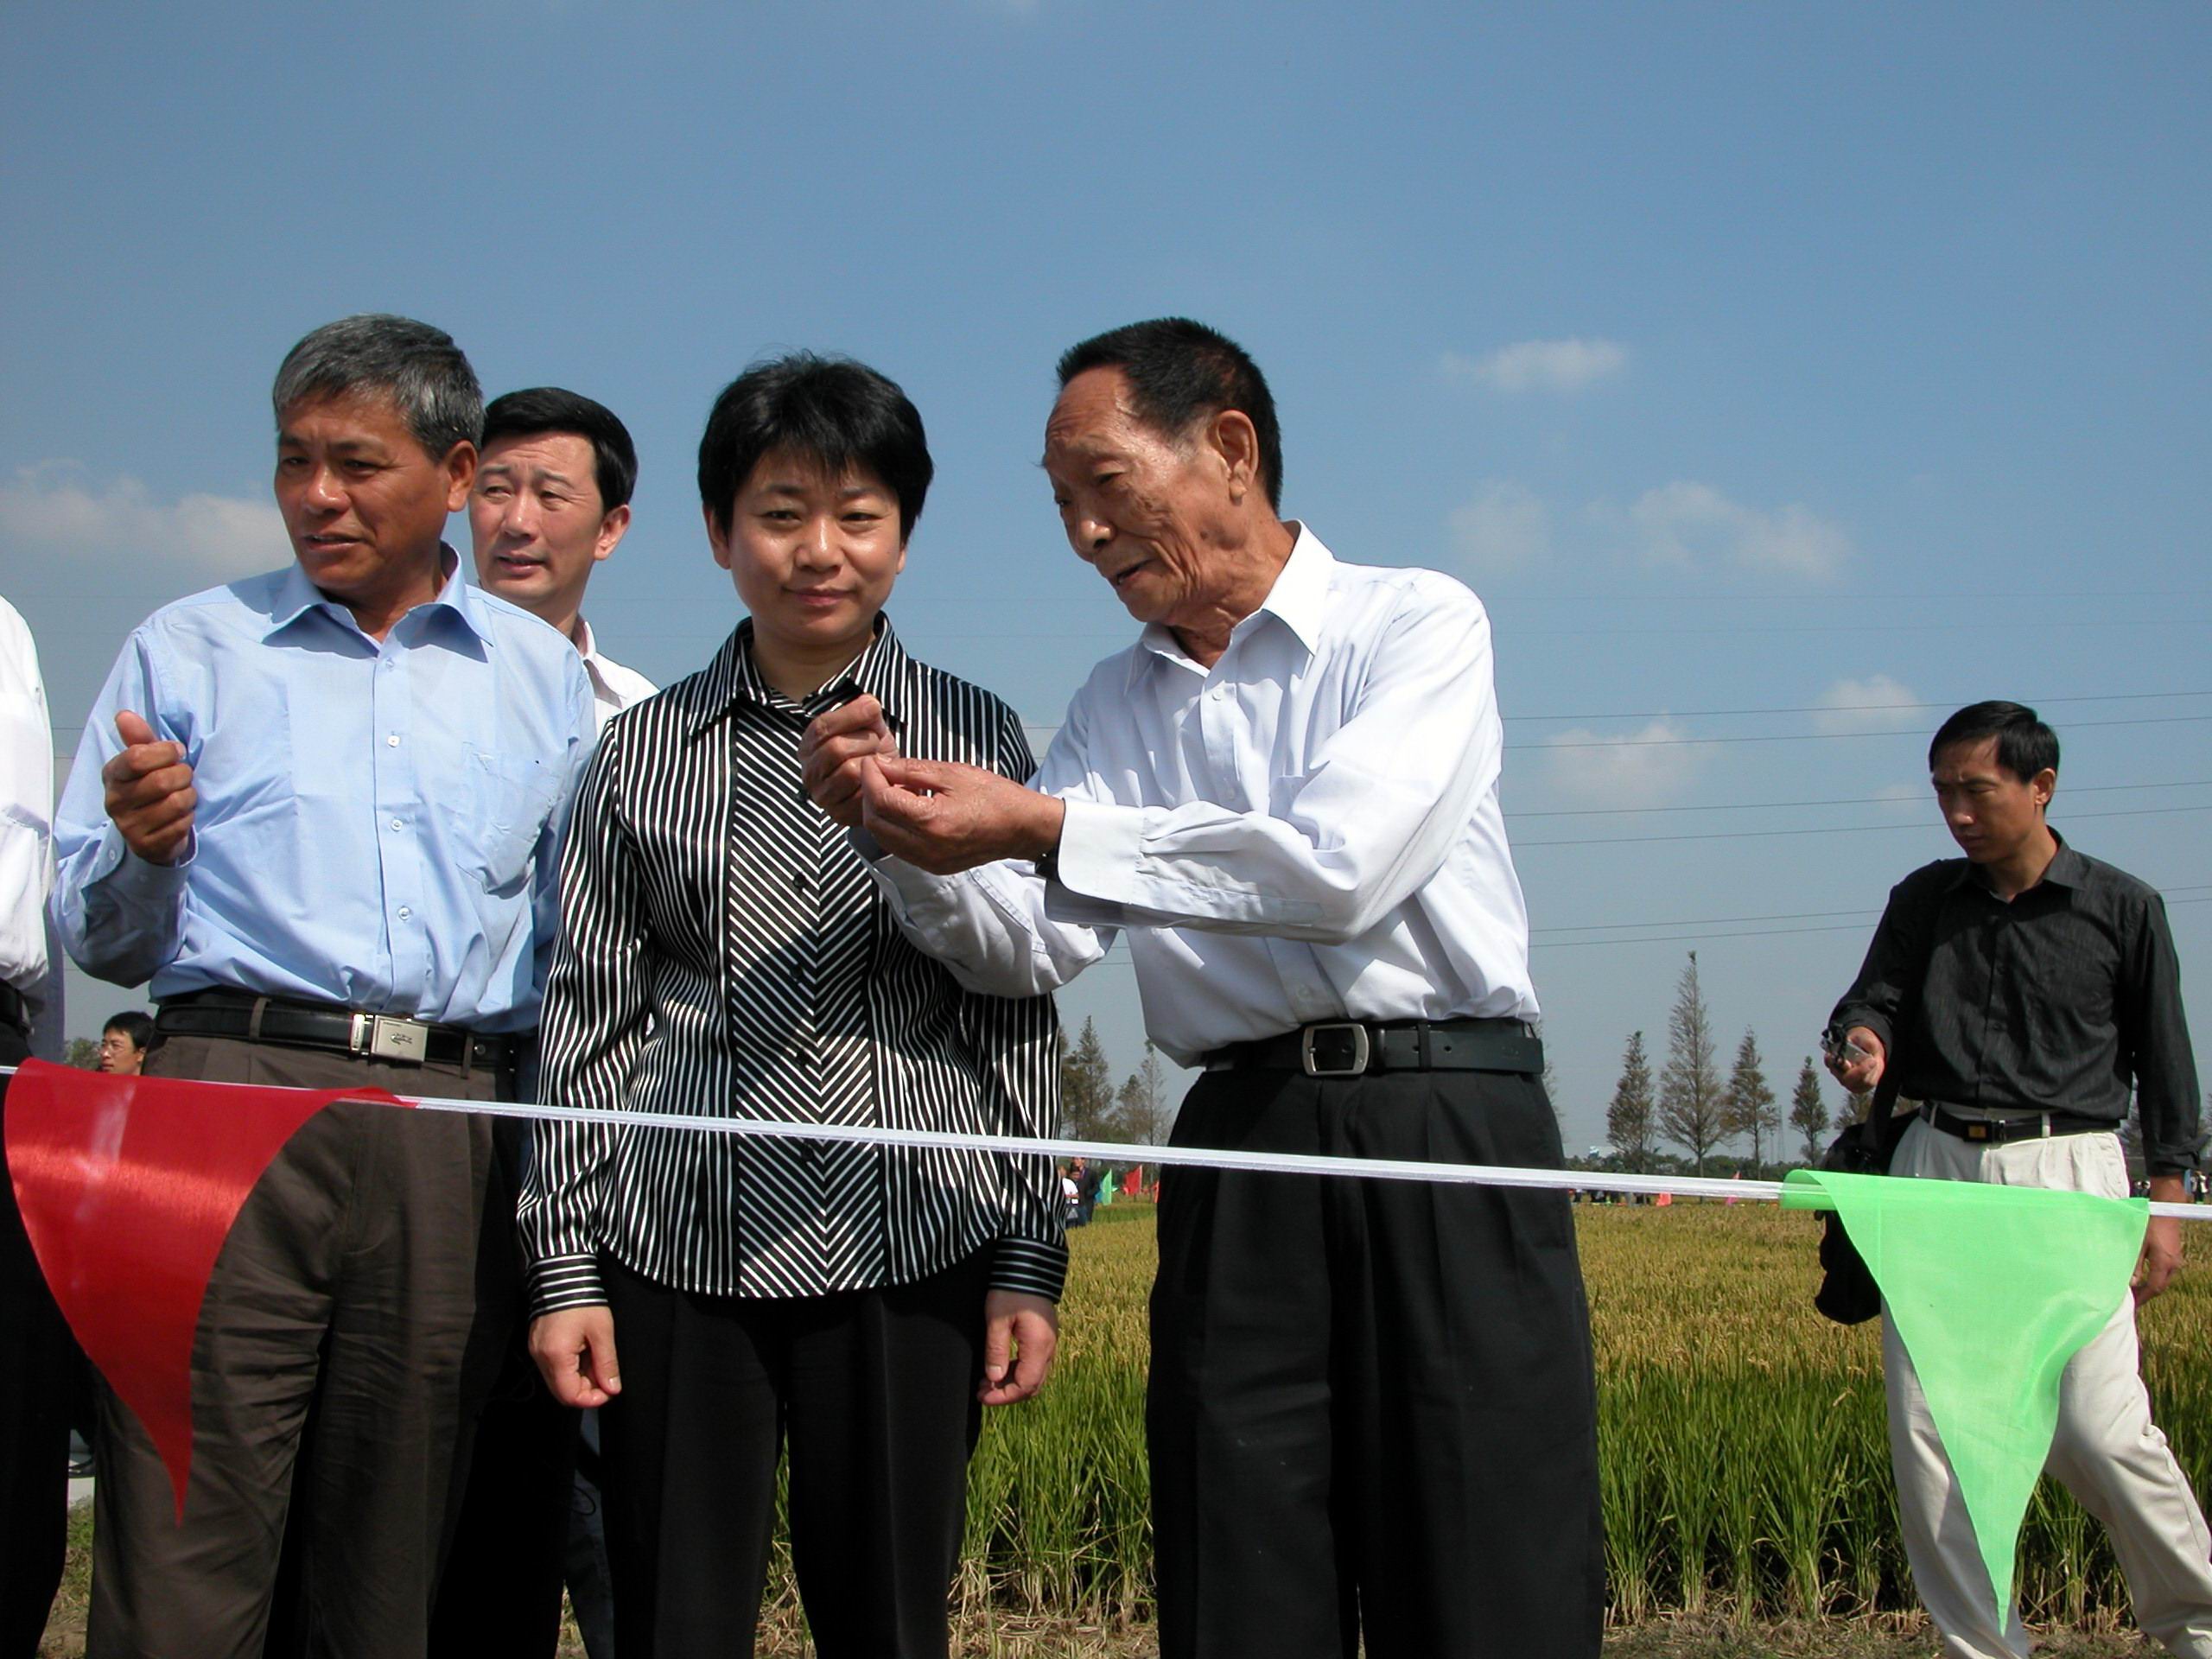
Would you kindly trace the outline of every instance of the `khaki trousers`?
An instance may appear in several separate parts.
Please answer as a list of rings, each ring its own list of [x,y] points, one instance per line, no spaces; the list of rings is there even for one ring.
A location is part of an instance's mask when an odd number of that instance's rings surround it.
[[[104,1388],[97,1461],[94,1567],[87,1649],[90,1659],[259,1659],[289,1511],[296,1493],[304,1505],[305,1652],[359,1659],[420,1659],[425,1648],[454,1463],[470,1414],[463,1385],[488,1337],[505,1334],[511,1313],[478,1293],[479,1241],[493,1149],[486,1119],[361,1103],[332,1106],[308,1122],[277,1155],[242,1207],[209,1281],[193,1353],[194,1450],[184,1519],[177,1522],[169,1479],[138,1421]],[[209,1080],[492,1098],[497,1078],[490,1069],[404,1065],[227,1039],[172,1036],[149,1057],[149,1072]]]
[[[2069,1361],[2062,1380],[2059,1419],[2046,1467],[2107,1529],[2129,1586],[2139,1627],[2184,1659],[2212,1659],[2212,1535],[2162,1432],[2154,1425],[2141,1376],[2133,1298],[2124,1295],[2107,1325]],[[1921,1599],[1938,1628],[1946,1659],[2025,1659],[2031,1645],[2015,1606],[2000,1629],[1994,1618],[1992,1586],[1961,1495],[1909,1357],[1886,1319],[1884,1346],[1891,1441],[1907,1554]],[[1897,1175],[2081,1191],[2125,1198],[2129,1186],[2123,1156],[2114,1135],[2082,1134],[1988,1146],[1967,1142],[1922,1122],[1910,1125],[1891,1166]]]

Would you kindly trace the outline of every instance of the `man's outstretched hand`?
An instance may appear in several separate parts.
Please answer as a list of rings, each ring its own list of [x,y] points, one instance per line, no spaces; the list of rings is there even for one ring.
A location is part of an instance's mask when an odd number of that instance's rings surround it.
[[[859,768],[861,823],[886,851],[926,872],[950,874],[1004,859],[1037,859],[1058,848],[1065,805],[986,769],[952,763],[880,754],[868,757]]]

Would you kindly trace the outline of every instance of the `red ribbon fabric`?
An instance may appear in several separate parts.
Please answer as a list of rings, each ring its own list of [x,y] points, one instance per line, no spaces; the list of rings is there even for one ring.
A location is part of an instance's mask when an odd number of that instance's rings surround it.
[[[339,1099],[406,1103],[378,1090],[310,1090],[111,1076],[29,1060],[22,1065],[6,1093],[6,1158],[28,1236],[59,1307],[88,1357],[152,1437],[172,1480],[179,1519],[182,1517],[192,1450],[191,1351],[209,1275],[238,1211],[258,1179],[290,1136],[321,1108]]]

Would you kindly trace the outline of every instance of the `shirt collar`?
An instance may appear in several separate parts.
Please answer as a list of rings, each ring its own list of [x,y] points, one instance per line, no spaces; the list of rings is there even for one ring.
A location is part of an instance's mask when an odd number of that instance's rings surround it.
[[[487,645],[493,642],[491,620],[482,594],[465,579],[457,553],[449,544],[441,543],[442,584],[437,595],[423,607],[443,607]],[[265,640],[294,624],[310,609],[323,607],[342,613],[347,625],[358,627],[343,602],[330,598],[314,585],[296,559],[282,573],[271,606],[271,625],[264,636]]]
[[[913,664],[899,642],[888,616],[879,614],[872,641],[844,671],[797,706],[760,677],[753,649],[753,625],[750,617],[741,621],[706,671],[691,728],[695,736],[742,700],[775,708],[794,708],[810,718],[863,692],[874,697],[884,709],[887,721],[895,732],[902,728],[912,701]]]
[[[2050,830],[2058,848],[2036,885],[2053,884],[2077,890],[2086,885],[2088,873],[2086,859],[2069,846],[2055,828]],[[1949,883],[1953,889],[1969,883],[1988,892],[1988,883],[1981,874],[1981,867],[1962,858],[1961,867]]]
[[[1310,654],[1318,649],[1326,613],[1334,558],[1326,546],[1300,521],[1286,521],[1294,532],[1293,550],[1268,593],[1254,613],[1236,625],[1241,632],[1257,615],[1272,615],[1289,629]],[[1133,688],[1137,673],[1158,659],[1195,668],[1172,628],[1164,624],[1147,624],[1140,638],[1140,650],[1131,653],[1129,683]]]

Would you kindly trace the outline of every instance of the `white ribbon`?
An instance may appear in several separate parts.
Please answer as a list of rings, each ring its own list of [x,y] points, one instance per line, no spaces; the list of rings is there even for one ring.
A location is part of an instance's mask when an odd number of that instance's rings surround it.
[[[1184,1147],[1135,1146],[1123,1143],[747,1119],[695,1114],[664,1114],[424,1096],[400,1096],[416,1109],[533,1121],[958,1151],[972,1150],[1056,1158],[1077,1156],[1116,1163],[1514,1187],[1778,1202],[1785,1183],[1767,1180],[1649,1175]],[[2212,1220],[2212,1206],[2152,1202],[2151,1214],[2187,1220]],[[1812,1207],[1825,1207],[1816,1189],[1796,1188]],[[194,1086],[213,1088],[266,1086],[207,1082]]]

